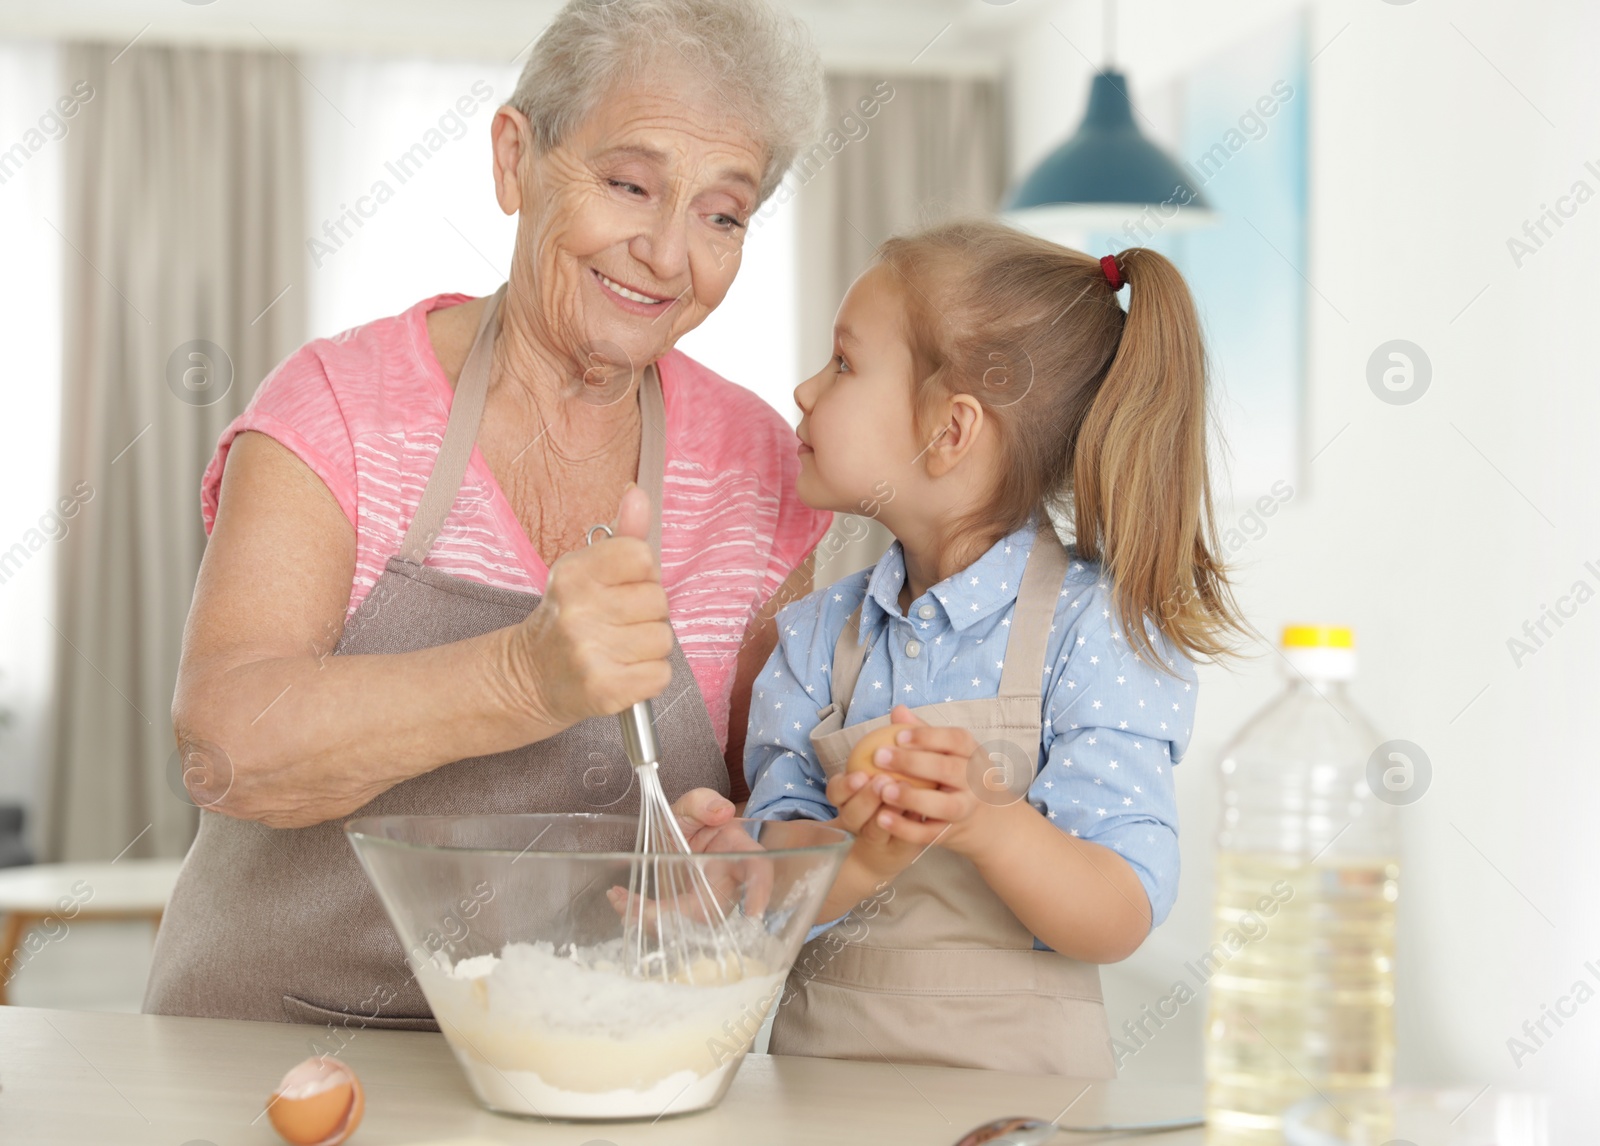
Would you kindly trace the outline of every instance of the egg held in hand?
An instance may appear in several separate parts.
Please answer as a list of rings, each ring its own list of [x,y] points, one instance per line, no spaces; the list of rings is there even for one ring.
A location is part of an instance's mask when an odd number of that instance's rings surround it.
[[[922,789],[936,789],[939,785],[933,781],[900,773],[873,763],[873,756],[880,747],[896,748],[895,738],[898,733],[912,726],[904,724],[889,724],[868,733],[850,752],[846,766],[846,772],[863,772],[870,776],[883,775],[895,782]]]
[[[359,1080],[346,1064],[327,1056],[317,1056],[299,1063],[286,1074],[269,1100],[267,1112],[272,1125],[283,1138],[294,1146],[335,1146],[346,1141],[359,1125],[364,1109],[364,1094]]]

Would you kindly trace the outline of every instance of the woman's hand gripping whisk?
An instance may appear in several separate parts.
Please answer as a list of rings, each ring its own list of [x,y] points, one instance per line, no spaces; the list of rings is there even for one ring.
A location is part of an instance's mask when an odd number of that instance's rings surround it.
[[[741,901],[753,908],[746,880],[723,861],[692,859],[696,852],[761,850],[758,843],[731,822],[732,805],[715,811],[699,793],[691,793],[681,802],[704,814],[710,822],[690,816],[684,824],[668,801],[659,778],[659,755],[650,700],[641,700],[619,715],[625,748],[640,785],[640,810],[629,889],[613,888],[609,895],[623,917],[624,958],[632,975],[690,982],[739,978],[743,973],[743,960],[735,926]],[[592,545],[597,534],[614,535],[610,525],[600,524],[588,530],[587,541]]]

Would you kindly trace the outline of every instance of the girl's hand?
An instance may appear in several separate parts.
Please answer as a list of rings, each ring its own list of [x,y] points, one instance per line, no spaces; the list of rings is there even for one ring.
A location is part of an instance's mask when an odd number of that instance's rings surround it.
[[[711,846],[714,841],[724,834],[723,829],[735,818],[736,808],[732,802],[711,788],[696,788],[684,793],[673,805],[673,809],[692,851],[731,850]],[[732,832],[743,833],[736,825]]]
[[[727,854],[727,860],[704,861],[700,868],[725,914],[740,906],[747,915],[760,916],[770,901],[774,880],[772,861],[760,858],[766,849],[735,819],[736,805],[711,788],[697,788],[684,793],[672,807],[692,852]],[[606,894],[619,913],[639,910],[639,904],[626,888],[614,887]],[[687,896],[671,908],[703,922],[707,921],[694,896]],[[645,914],[652,920],[663,910],[654,904],[647,904]]]
[[[896,838],[887,827],[888,822],[901,818],[899,813],[882,805],[882,790],[891,781],[885,776],[870,777],[864,773],[838,773],[828,781],[826,791],[829,801],[839,810],[835,824],[857,836],[851,855],[881,882],[892,880],[924,850],[922,846]]]
[[[762,853],[766,850],[736,817],[738,808],[729,800],[710,788],[697,788],[684,793],[672,807],[693,853]],[[725,863],[707,863],[703,869],[715,887],[741,885],[744,911],[750,915],[761,915],[769,901],[775,877],[771,861],[752,858],[745,861],[731,859]]]
[[[1008,807],[1020,801],[1008,798],[1002,806],[977,796],[972,787],[973,772],[987,772],[988,762],[977,762],[981,747],[966,729],[928,726],[903,706],[895,706],[891,720],[909,725],[892,748],[878,749],[873,763],[887,770],[936,782],[939,789],[922,789],[888,779],[882,790],[883,804],[902,813],[886,822],[885,828],[896,840],[921,847],[935,843],[974,859],[1002,833]]]

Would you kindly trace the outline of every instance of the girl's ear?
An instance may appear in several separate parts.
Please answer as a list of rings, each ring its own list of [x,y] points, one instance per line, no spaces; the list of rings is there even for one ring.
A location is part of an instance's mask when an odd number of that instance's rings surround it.
[[[970,394],[958,393],[949,398],[944,421],[926,452],[929,477],[938,478],[950,473],[971,453],[984,429],[985,413],[981,403]]]

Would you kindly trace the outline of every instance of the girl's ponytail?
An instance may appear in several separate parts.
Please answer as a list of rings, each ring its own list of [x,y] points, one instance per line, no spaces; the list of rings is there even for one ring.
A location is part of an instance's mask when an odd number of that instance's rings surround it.
[[[1118,254],[1105,272],[1105,291],[1115,292],[1123,281],[1131,292],[1118,346],[1077,433],[1072,462],[1072,498],[1076,547],[1084,557],[1101,561],[1111,579],[1131,647],[1149,660],[1156,657],[1144,619],[1151,623],[1187,652],[1213,658],[1229,651],[1228,634],[1243,631],[1223,566],[1217,559],[1206,441],[1206,363],[1199,322],[1190,292],[1174,264],[1152,249],[1134,248]]]
[[[911,289],[902,291],[916,380],[913,414],[920,434],[940,423],[939,403],[958,391],[977,397],[1000,440],[1005,467],[983,504],[950,527],[978,553],[1043,510],[1075,518],[1075,544],[1081,556],[1101,562],[1114,585],[1116,603],[1131,649],[1159,666],[1151,625],[1186,656],[1212,658],[1228,653],[1232,637],[1245,632],[1217,554],[1207,462],[1205,357],[1196,309],[1179,271],[1155,250],[1135,248],[1103,261],[988,220],[950,222],[884,243],[879,255]],[[1124,284],[1132,288],[1126,314],[1116,293]]]

